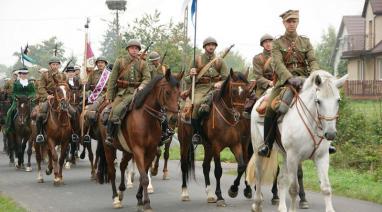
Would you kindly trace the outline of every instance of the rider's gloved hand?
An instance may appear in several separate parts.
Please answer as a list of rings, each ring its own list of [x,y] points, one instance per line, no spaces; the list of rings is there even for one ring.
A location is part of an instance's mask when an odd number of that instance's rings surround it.
[[[303,78],[296,76],[294,76],[290,78],[287,81],[288,83],[296,88],[300,88],[302,85],[304,81]]]

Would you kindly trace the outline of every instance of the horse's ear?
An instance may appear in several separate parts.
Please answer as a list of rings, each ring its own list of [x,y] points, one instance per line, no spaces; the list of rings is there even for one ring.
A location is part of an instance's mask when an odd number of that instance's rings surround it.
[[[248,67],[244,74],[246,80],[247,78],[248,80],[248,76],[249,74],[250,68]]]
[[[345,75],[339,79],[338,78],[335,82],[336,87],[338,88],[342,87],[345,82],[347,79],[349,75],[347,74]]]
[[[179,81],[181,81],[184,75],[185,70],[184,72],[184,70],[182,71],[181,72],[177,74],[176,79]]]
[[[165,76],[166,80],[169,81],[170,79],[171,74],[171,70],[169,67],[166,71]]]
[[[233,68],[230,68],[230,73],[229,73],[231,78],[235,77],[234,76],[234,73]]]
[[[320,76],[318,75],[317,75],[314,80],[315,80],[315,84],[318,86],[320,86],[322,82],[322,80]]]

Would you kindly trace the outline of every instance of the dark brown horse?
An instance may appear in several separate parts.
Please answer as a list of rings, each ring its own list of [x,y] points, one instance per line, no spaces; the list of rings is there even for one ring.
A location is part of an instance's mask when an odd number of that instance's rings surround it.
[[[66,83],[59,83],[54,92],[54,97],[53,101],[49,101],[49,110],[47,116],[47,122],[44,127],[44,135],[46,139],[46,143],[48,150],[49,163],[46,172],[47,176],[51,174],[52,170],[54,171],[54,185],[59,185],[63,183],[62,169],[66,156],[69,143],[71,138],[72,130],[69,114],[70,89]],[[36,152],[36,158],[38,166],[39,177],[38,181],[43,182],[41,171],[41,163],[42,157],[38,157]],[[60,156],[58,159],[58,154],[55,147],[59,145],[61,146]],[[45,147],[36,144],[36,151],[42,150]],[[39,153],[38,155],[44,155]]]
[[[221,194],[220,181],[222,174],[222,170],[220,158],[220,153],[224,148],[228,147],[234,155],[238,165],[237,171],[238,175],[228,193],[233,197],[237,195],[238,187],[242,174],[245,172],[247,160],[247,150],[249,139],[248,120],[241,119],[241,114],[244,108],[245,99],[248,95],[248,82],[245,75],[231,70],[229,75],[222,85],[220,90],[214,92],[212,107],[210,112],[203,122],[203,134],[204,140],[203,144],[204,150],[203,173],[204,175],[208,202],[217,202],[217,206],[225,206],[225,202]],[[187,186],[187,182],[189,175],[193,173],[194,165],[194,147],[191,143],[192,131],[190,125],[180,118],[178,129],[178,136],[181,147],[181,158],[182,180],[183,180],[181,197],[183,201],[189,201],[189,196]],[[217,200],[211,190],[209,174],[210,170],[210,165],[212,158],[214,158],[215,168],[216,188],[215,192]],[[245,195],[249,197],[251,188],[246,184]]]
[[[8,137],[9,143],[9,152],[10,160],[12,161],[14,156],[12,155],[15,153],[18,160],[17,165],[16,163],[16,168],[20,169],[24,169],[28,172],[32,171],[31,164],[32,147],[32,143],[30,138],[31,134],[31,119],[30,115],[32,106],[31,99],[26,96],[19,96],[15,98],[16,102],[16,109],[15,116],[13,119],[12,123],[14,131],[8,133]],[[27,155],[28,153],[28,161],[26,169],[24,163],[24,153],[28,143]]]
[[[114,143],[115,147],[125,153],[120,164],[121,176],[121,181],[118,194],[115,185],[115,170],[114,166],[115,152],[114,148],[110,147],[105,144],[103,145],[106,158],[101,157],[100,155],[100,162],[98,168],[103,170],[106,164],[109,178],[111,180],[113,193],[113,207],[116,208],[122,207],[121,201],[123,197],[123,192],[126,188],[125,183],[125,170],[130,159],[134,157],[140,176],[140,185],[136,196],[138,201],[138,206],[146,210],[151,210],[150,201],[147,190],[147,187],[149,182],[147,174],[155,156],[161,135],[161,119],[163,115],[160,111],[163,109],[170,113],[178,113],[179,80],[183,75],[183,73],[176,78],[171,75],[171,71],[167,70],[164,77],[158,76],[156,77],[140,91],[136,94],[133,109],[123,118],[121,128],[118,134],[118,138]],[[103,128],[102,132],[104,138],[105,136],[104,127],[98,127]],[[102,124],[99,118],[99,126]],[[108,164],[104,163],[105,158]],[[103,178],[102,173],[99,177]]]

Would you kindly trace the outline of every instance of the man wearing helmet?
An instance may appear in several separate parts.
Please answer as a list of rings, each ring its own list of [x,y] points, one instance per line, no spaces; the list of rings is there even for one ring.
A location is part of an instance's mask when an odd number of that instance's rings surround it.
[[[85,120],[85,126],[87,127],[95,123],[97,119],[98,114],[98,110],[101,104],[104,100],[107,88],[107,83],[111,74],[111,70],[106,67],[108,63],[107,58],[101,56],[96,59],[95,63],[98,68],[92,72],[89,76],[85,89],[87,92],[87,97],[88,95],[87,102],[90,104],[86,107]],[[91,142],[90,137],[87,133],[84,137],[84,142]]]
[[[214,88],[219,89],[223,81],[227,78],[228,72],[227,66],[222,58],[218,58],[212,65],[200,78],[195,84],[194,99],[194,107],[192,112],[192,116],[191,123],[193,128],[194,134],[192,140],[193,143],[198,144],[202,143],[202,135],[201,137],[202,130],[201,123],[203,118],[208,114],[210,110],[210,106],[212,102],[212,92]],[[216,57],[215,50],[218,45],[217,40],[211,37],[207,37],[203,42],[204,54],[200,55],[195,58],[195,67],[190,70],[189,74],[185,78],[186,83],[191,84],[193,76],[197,76],[203,67]]]
[[[107,90],[107,98],[108,102],[112,102],[112,110],[107,125],[107,135],[105,143],[111,146],[118,128],[121,123],[121,119],[125,114],[127,109],[127,105],[132,101],[135,89],[141,90],[150,80],[150,76],[146,62],[142,60],[138,57],[138,53],[141,49],[141,43],[137,40],[133,39],[128,41],[126,49],[127,49],[127,54],[124,55],[117,58],[116,62],[114,64],[113,69],[111,75],[109,79]]]
[[[161,64],[160,60],[161,58],[161,57],[158,52],[154,51],[152,51],[149,55],[148,62],[149,60],[148,68],[149,66],[149,71],[152,79],[159,75],[162,76],[164,76],[165,72],[168,67],[167,65]]]

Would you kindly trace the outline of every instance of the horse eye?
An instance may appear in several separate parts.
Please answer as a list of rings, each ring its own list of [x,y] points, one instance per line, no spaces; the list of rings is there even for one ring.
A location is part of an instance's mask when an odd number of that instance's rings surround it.
[[[319,99],[315,99],[315,101],[319,106],[320,104],[321,103]]]
[[[337,102],[340,103],[341,101],[341,99],[338,99]]]

